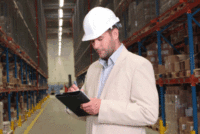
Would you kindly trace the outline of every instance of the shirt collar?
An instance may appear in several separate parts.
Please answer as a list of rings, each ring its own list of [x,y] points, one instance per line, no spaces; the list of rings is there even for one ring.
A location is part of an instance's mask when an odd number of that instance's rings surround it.
[[[105,67],[112,65],[114,65],[116,63],[117,59],[119,56],[123,48],[123,44],[121,42],[121,46],[109,57],[108,62],[108,63],[105,62],[107,61],[100,58],[99,59],[100,64],[104,66]]]

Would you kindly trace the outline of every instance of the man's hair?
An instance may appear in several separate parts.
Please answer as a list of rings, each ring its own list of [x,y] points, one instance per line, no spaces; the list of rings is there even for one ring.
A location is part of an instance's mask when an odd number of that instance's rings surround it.
[[[112,30],[116,28],[119,30],[122,26],[121,23],[117,22],[117,23],[112,26],[112,27],[107,30],[110,34]]]

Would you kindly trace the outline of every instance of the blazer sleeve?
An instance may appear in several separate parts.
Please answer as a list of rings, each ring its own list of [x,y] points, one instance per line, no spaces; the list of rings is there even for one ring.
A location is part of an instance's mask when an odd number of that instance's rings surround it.
[[[134,72],[131,82],[130,102],[124,102],[117,100],[102,100],[101,103],[100,110],[98,118],[99,123],[114,124],[120,125],[141,126],[150,125],[155,124],[158,118],[158,111],[159,107],[158,96],[153,68],[150,62],[146,60],[144,62],[139,65],[138,66]]]

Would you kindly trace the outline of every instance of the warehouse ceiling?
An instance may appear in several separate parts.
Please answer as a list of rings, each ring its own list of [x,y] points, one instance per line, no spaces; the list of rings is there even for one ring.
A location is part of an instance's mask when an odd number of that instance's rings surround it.
[[[48,39],[58,39],[59,23],[58,19],[59,15],[58,14],[59,4],[59,0],[43,0],[43,4],[45,16],[46,17],[47,29],[47,33]],[[76,0],[64,0],[64,6],[62,7],[63,11],[63,28],[62,33],[63,31],[62,38],[64,38],[72,37],[72,20],[73,10],[75,6]]]

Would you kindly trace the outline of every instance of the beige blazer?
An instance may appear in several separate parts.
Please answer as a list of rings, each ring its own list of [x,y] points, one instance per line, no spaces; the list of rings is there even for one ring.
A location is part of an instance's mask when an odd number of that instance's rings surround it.
[[[144,126],[153,124],[157,121],[158,117],[158,110],[159,106],[158,99],[158,93],[156,87],[156,85],[153,68],[150,62],[146,59],[130,52],[124,47],[111,72],[106,82],[101,95],[100,99],[102,100],[101,102],[100,111],[98,116],[90,116],[86,117],[86,134],[146,134]],[[85,83],[83,87],[86,94],[91,98],[97,97],[99,87],[101,71],[103,66],[96,60],[89,68],[86,76]]]

